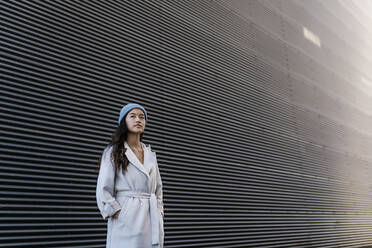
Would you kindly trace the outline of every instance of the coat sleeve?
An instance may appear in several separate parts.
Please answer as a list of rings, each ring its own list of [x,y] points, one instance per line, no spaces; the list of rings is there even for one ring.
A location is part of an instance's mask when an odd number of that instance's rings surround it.
[[[163,186],[160,174],[160,169],[159,171],[158,163],[156,163],[157,175],[157,181],[155,193],[158,201],[158,208],[160,208],[161,212],[164,218],[164,212],[163,195]]]
[[[122,209],[120,205],[116,200],[113,195],[114,191],[114,187],[115,171],[113,165],[111,161],[111,155],[112,147],[108,148],[106,147],[103,152],[102,155],[99,173],[98,176],[96,190],[96,197],[97,205],[104,220],[106,220],[113,215],[119,210]]]

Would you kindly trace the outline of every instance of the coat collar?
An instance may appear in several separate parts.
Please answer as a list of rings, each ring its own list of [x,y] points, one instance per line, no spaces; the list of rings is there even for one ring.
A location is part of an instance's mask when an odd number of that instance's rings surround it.
[[[126,151],[125,153],[128,159],[132,164],[149,178],[150,171],[151,171],[155,164],[156,160],[156,156],[155,152],[151,151],[151,148],[149,144],[148,148],[144,143],[141,142],[144,152],[144,162],[143,164],[139,161],[137,157],[131,149],[127,142],[125,140],[124,145],[124,147],[128,149]]]

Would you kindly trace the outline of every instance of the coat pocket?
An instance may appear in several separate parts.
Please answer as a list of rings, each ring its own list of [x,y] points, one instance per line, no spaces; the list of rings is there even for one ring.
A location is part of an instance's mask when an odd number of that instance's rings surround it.
[[[128,203],[130,198],[129,197],[125,197],[121,205],[121,209],[118,217],[118,221],[123,222],[125,222],[125,217],[127,213],[129,208],[128,207]]]

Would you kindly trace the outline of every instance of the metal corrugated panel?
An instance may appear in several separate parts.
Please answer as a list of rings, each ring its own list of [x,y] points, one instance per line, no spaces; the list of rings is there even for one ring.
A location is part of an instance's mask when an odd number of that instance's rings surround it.
[[[96,207],[95,192],[97,161],[115,126],[120,107],[129,101],[139,102],[149,110],[149,121],[144,139],[157,151],[164,188],[166,247],[359,247],[372,244],[372,201],[371,115],[368,107],[371,99],[345,77],[345,68],[357,75],[361,73],[337,58],[338,46],[326,42],[332,40],[346,43],[329,34],[321,52],[303,38],[301,17],[290,12],[298,8],[297,1],[3,1],[1,45],[2,62],[1,105],[0,119],[1,131],[0,178],[2,182],[0,247],[105,247],[106,227]],[[328,25],[310,15],[305,24],[314,23],[312,31],[322,30]],[[359,54],[352,49],[349,54]]]

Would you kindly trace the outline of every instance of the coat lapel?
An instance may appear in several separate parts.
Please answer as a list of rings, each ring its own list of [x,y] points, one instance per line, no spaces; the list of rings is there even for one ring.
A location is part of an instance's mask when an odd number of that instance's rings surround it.
[[[151,170],[153,169],[156,161],[156,157],[155,152],[152,152],[151,149],[150,145],[147,147],[144,146],[146,145],[142,145],[146,148],[144,148],[145,153],[144,160],[144,164],[145,168],[149,175],[150,175]]]
[[[151,146],[147,147],[141,142],[142,145],[144,150],[144,164],[142,165],[140,161],[139,161],[137,157],[126,142],[125,141],[124,145],[127,149],[125,153],[128,159],[132,164],[149,178],[150,171],[151,171],[154,166],[156,161],[156,157],[155,152],[152,152],[150,147]]]

